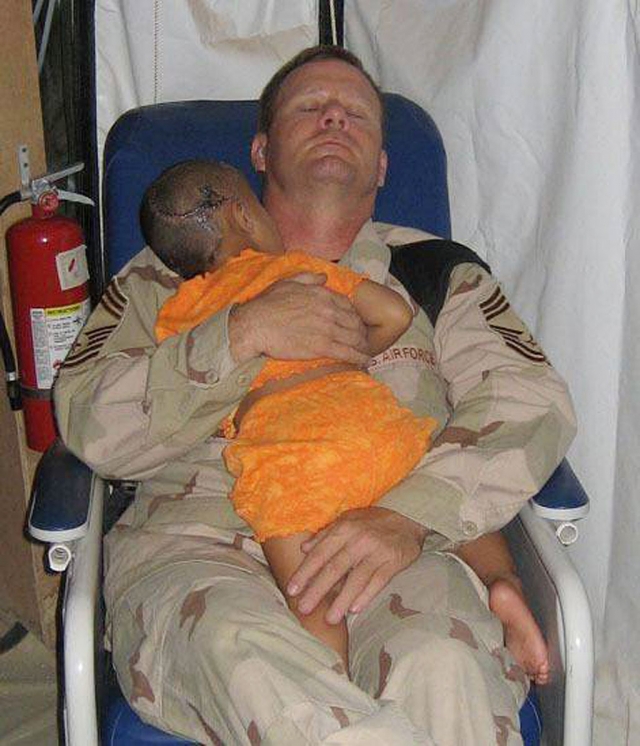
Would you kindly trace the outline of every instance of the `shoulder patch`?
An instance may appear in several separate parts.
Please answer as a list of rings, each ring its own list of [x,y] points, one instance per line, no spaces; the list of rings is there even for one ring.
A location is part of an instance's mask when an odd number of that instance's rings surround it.
[[[90,318],[90,325],[81,330],[75,342],[61,367],[67,369],[76,368],[93,359],[99,354],[106,342],[117,328],[124,315],[129,301],[121,288],[116,276],[109,284],[96,308]]]
[[[129,300],[120,289],[117,276],[108,285],[100,301],[100,305],[118,321],[122,316]]]
[[[479,304],[482,313],[490,329],[501,337],[505,345],[523,357],[533,362],[543,364],[549,364],[548,359],[525,325],[513,311],[499,285],[490,296]]]

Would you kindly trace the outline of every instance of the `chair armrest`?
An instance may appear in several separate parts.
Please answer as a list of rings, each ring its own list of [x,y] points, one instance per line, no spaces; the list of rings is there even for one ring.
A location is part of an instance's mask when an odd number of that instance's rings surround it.
[[[566,459],[564,459],[538,494],[533,497],[531,503],[534,513],[539,516],[554,521],[567,522],[580,519],[589,513],[589,499],[584,489]]]
[[[538,690],[545,725],[547,743],[561,743],[565,746],[582,746],[591,742],[594,677],[594,651],[592,619],[589,600],[581,579],[565,550],[557,543],[552,526],[535,515],[533,503],[529,502],[520,512],[518,517],[505,528],[527,599],[545,635],[549,648],[552,671],[552,682]]]
[[[48,543],[61,543],[75,541],[87,533],[91,505],[92,487],[95,476],[89,467],[82,462],[75,456],[58,440],[45,452],[40,461],[36,472],[32,494],[32,502],[28,520],[29,533],[37,540]]]

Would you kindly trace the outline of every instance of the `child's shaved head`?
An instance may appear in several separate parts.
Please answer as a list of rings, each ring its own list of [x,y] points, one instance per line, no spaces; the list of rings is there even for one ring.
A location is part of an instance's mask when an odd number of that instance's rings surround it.
[[[186,279],[193,277],[206,271],[212,267],[222,235],[219,207],[226,201],[241,198],[243,187],[247,186],[244,178],[238,170],[226,164],[214,161],[194,160],[182,162],[164,171],[147,189],[141,205],[140,218],[143,234],[147,243],[162,261],[171,269]]]

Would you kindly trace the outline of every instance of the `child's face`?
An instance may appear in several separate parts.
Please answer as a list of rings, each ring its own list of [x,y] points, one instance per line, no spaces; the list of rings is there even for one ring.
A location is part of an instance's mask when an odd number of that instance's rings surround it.
[[[274,221],[261,203],[251,189],[247,186],[243,195],[243,201],[249,213],[252,222],[251,237],[255,244],[254,248],[267,253],[273,253],[277,254],[284,253],[284,249],[280,235]]]

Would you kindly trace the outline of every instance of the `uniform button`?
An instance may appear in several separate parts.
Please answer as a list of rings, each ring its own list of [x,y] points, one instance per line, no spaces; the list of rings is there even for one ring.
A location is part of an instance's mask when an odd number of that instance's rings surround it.
[[[464,535],[469,537],[477,535],[478,530],[477,523],[470,521],[464,521],[462,524],[462,530]]]
[[[249,384],[251,379],[250,378],[247,374],[242,374],[238,376],[237,381],[240,386],[245,386]]]
[[[207,383],[211,384],[215,384],[219,381],[219,377],[214,371],[210,371],[205,375]]]

